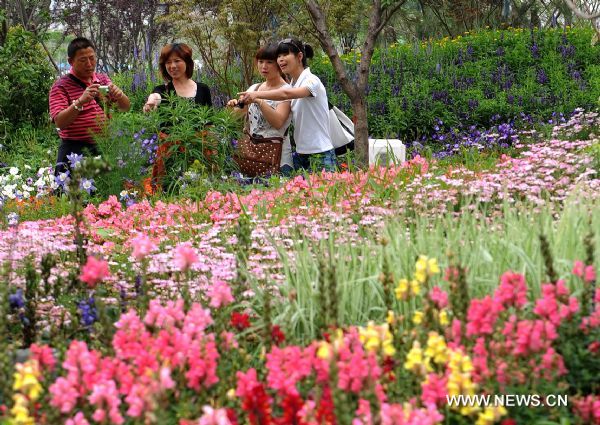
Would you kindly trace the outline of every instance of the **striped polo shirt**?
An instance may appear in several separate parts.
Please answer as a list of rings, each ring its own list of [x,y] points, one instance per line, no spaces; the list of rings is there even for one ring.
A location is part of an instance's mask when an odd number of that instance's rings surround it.
[[[91,143],[95,143],[91,134],[100,132],[102,123],[106,120],[106,116],[100,102],[96,100],[92,100],[83,106],[83,111],[79,112],[77,117],[67,128],[61,129],[57,129],[61,139],[72,139]],[[50,117],[54,121],[56,115],[67,108],[84,93],[84,88],[68,75],[64,75],[56,81],[50,91],[49,100]],[[101,85],[107,85],[111,84],[111,80],[104,74],[94,73],[92,81]],[[92,83],[84,82],[87,87]]]

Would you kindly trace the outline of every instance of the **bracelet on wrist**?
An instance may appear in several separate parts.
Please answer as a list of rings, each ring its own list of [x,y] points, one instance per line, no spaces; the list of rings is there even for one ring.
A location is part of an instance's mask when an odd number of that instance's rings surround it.
[[[83,111],[84,107],[80,102],[80,101],[81,100],[77,99],[72,102],[72,107],[73,105],[74,109],[80,112]],[[79,102],[79,106],[78,104]]]

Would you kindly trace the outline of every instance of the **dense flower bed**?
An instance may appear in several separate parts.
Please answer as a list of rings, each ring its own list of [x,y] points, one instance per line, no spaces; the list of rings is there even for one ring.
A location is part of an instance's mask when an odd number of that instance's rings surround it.
[[[494,168],[475,172],[464,167],[445,169],[436,161],[418,157],[402,165],[353,173],[327,173],[289,180],[279,187],[253,191],[248,194],[210,192],[202,201],[173,204],[143,202],[125,207],[114,197],[84,210],[87,259],[80,257],[71,217],[34,222],[12,223],[0,233],[0,263],[8,265],[1,275],[9,285],[0,288],[0,379],[11,384],[0,386],[0,422],[14,424],[177,423],[181,425],[280,424],[366,424],[504,423],[559,422],[573,416],[578,423],[600,423],[600,389],[596,381],[600,368],[600,289],[596,288],[595,243],[585,240],[586,257],[569,257],[571,274],[557,273],[551,253],[542,238],[545,277],[536,280],[516,269],[494,276],[494,288],[479,297],[466,281],[475,276],[452,257],[438,260],[421,255],[406,268],[390,264],[393,242],[383,230],[399,215],[403,221],[396,229],[425,232],[439,219],[458,220],[467,213],[478,223],[501,228],[506,209],[560,216],[566,208],[580,202],[591,208],[597,207],[600,184],[588,150],[599,142],[594,135],[579,141],[582,128],[596,125],[596,114],[582,114],[558,128],[552,138],[521,146],[518,157],[503,157]],[[340,258],[346,245],[364,245],[363,255],[382,254],[381,265],[360,296],[377,298],[367,316],[350,323],[338,309],[349,290],[335,269],[359,270],[366,258]],[[505,403],[461,403],[446,396],[499,394],[567,397],[568,404],[530,409]],[[301,255],[317,257],[318,269],[312,276]],[[359,287],[368,276],[356,276],[353,281]],[[289,327],[290,315],[301,325]],[[317,337],[306,338],[300,328]],[[369,304],[359,297],[353,302]]]

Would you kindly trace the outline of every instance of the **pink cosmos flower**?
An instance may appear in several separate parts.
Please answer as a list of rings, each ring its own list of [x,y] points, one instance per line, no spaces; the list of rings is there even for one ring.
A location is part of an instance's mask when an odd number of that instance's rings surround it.
[[[83,266],[81,275],[79,277],[81,281],[87,284],[90,288],[94,288],[99,282],[106,278],[110,276],[110,273],[108,265],[106,261],[98,259],[93,256],[89,256],[85,265]]]
[[[217,278],[207,292],[207,296],[211,299],[210,304],[211,307],[216,308],[230,304],[234,299],[232,295],[231,290],[225,281],[219,280]]]
[[[156,243],[146,235],[140,233],[135,237],[130,240],[130,242],[133,248],[132,256],[138,261],[142,260],[151,253],[157,249]]]
[[[192,265],[198,261],[198,256],[195,249],[191,245],[190,243],[182,243],[177,246],[174,250],[173,260],[176,268],[182,271],[188,270]]]

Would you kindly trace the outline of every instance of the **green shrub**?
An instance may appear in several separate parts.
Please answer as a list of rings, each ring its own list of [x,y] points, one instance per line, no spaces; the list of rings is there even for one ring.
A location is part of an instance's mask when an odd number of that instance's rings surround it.
[[[186,173],[199,177],[220,176],[228,173],[235,168],[232,158],[232,140],[238,138],[243,125],[227,110],[219,110],[207,107],[197,107],[187,100],[171,96],[170,104],[159,107],[157,111],[146,114],[137,112],[115,113],[104,132],[95,137],[103,157],[111,167],[111,171],[97,179],[98,194],[102,199],[112,194],[118,194],[127,186],[140,188],[144,179],[150,177],[156,149],[161,143],[168,146],[168,157],[165,161],[166,176],[161,181],[164,190],[170,193],[176,192],[182,184],[193,184],[193,179],[182,179]]]
[[[405,141],[431,134],[440,119],[448,128],[475,125],[489,128],[491,121],[513,119],[523,113],[541,119],[549,119],[553,112],[568,114],[578,107],[594,108],[600,92],[600,47],[591,45],[592,29],[568,29],[525,31],[519,29],[483,31],[459,37],[418,44],[393,45],[375,51],[370,71],[368,94],[368,117],[370,135],[378,137],[398,136]],[[310,69],[320,77],[326,86],[330,101],[351,114],[351,105],[336,79],[328,57],[315,58]],[[351,78],[355,78],[359,56],[354,52],[343,57]]]
[[[5,42],[0,48],[0,120],[9,130],[28,122],[36,124],[42,123],[47,118],[48,104],[48,94],[54,80],[55,74],[48,61],[46,54],[34,35],[20,27],[12,27],[8,32]]]

